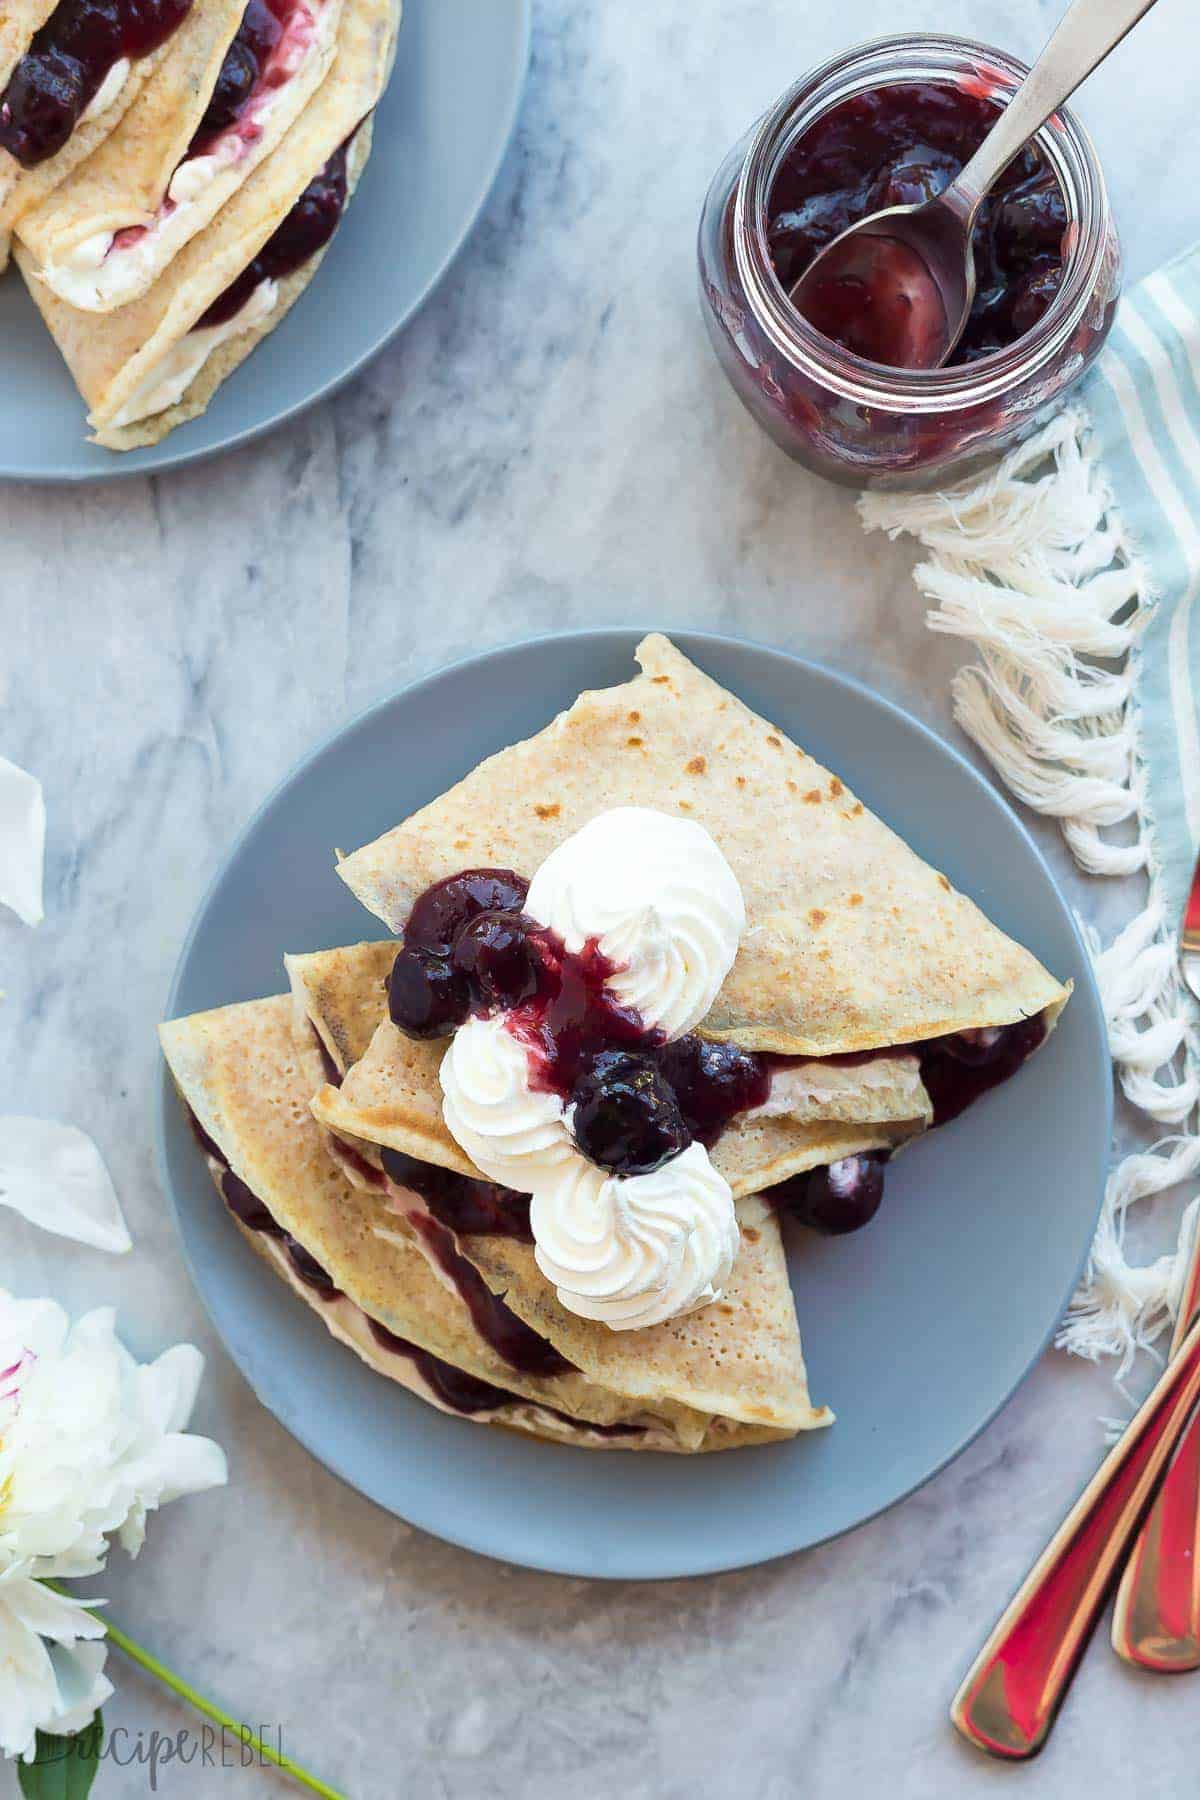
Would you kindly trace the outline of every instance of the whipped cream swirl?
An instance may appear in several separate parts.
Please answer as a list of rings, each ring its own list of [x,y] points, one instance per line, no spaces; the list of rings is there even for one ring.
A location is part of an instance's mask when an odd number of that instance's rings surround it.
[[[485,1177],[532,1196],[530,1214],[537,1264],[567,1310],[620,1331],[650,1326],[717,1300],[730,1272],[740,1237],[731,1191],[699,1141],[646,1174],[623,1176],[597,1166],[582,1154],[571,1131],[571,1108],[558,1093],[533,1087],[529,1052],[504,1012],[471,1018],[458,1028],[441,1063],[444,1122],[455,1140]],[[524,911],[578,955],[593,940],[613,970],[606,987],[651,1030],[673,1040],[704,1019],[736,956],[746,917],[739,882],[710,834],[692,821],[642,808],[619,808],[600,814],[550,854],[531,882]]]
[[[577,1154],[559,1168],[550,1182],[534,1191],[530,1215],[538,1267],[557,1290],[560,1303],[573,1314],[625,1330],[651,1326],[719,1299],[738,1249],[739,1233],[730,1187],[712,1165],[704,1145],[697,1142],[648,1175],[612,1176]]]
[[[636,1011],[647,1026],[673,1038],[692,1030],[707,1015],[735,958],[746,920],[743,896],[734,873],[711,835],[696,822],[644,808],[624,807],[603,812],[557,847],[542,864],[530,885],[525,911],[560,937],[568,951],[578,954],[591,939],[616,970],[606,984],[622,1003]]]
[[[444,1119],[448,1130],[473,1163],[491,1180],[529,1194],[566,1162],[579,1157],[565,1121],[563,1101],[554,1092],[538,1091],[530,1086],[528,1052],[508,1028],[503,1014],[485,1018],[470,1018],[456,1030],[440,1066]]]

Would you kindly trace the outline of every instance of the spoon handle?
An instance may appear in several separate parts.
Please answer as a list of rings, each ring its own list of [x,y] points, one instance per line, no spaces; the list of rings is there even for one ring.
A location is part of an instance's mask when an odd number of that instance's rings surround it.
[[[1130,1553],[1118,1590],[1111,1632],[1114,1650],[1126,1661],[1159,1672],[1179,1672],[1200,1667],[1200,1410],[1195,1410]],[[1194,1233],[1170,1354],[1175,1356],[1184,1335],[1200,1315],[1200,1228]]]
[[[958,1731],[980,1748],[1005,1759],[1024,1759],[1036,1753],[1045,1741],[1106,1599],[1122,1557],[1200,1395],[1200,1321],[1192,1326],[1175,1357],[1067,1516],[994,1629],[955,1697],[950,1716]]]
[[[1026,78],[987,137],[953,184],[970,215],[1004,168],[1038,128],[1056,111],[1152,6],[1156,0],[1074,0]]]

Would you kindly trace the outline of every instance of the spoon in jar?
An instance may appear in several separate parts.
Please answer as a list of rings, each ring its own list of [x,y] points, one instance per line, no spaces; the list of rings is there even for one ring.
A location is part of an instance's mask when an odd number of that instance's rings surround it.
[[[896,368],[927,371],[944,365],[957,346],[971,311],[977,285],[971,237],[979,208],[994,182],[1024,145],[1146,13],[1156,0],[1074,0],[1038,59],[970,160],[943,192],[926,201],[892,206],[867,216],[838,235],[816,258],[790,291],[790,301],[811,325],[862,358]]]

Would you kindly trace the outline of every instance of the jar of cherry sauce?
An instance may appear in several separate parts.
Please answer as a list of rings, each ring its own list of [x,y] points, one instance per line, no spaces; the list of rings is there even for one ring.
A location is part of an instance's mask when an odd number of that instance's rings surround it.
[[[1101,170],[1088,136],[1068,111],[1057,113],[1010,166],[985,204],[974,240],[978,293],[972,319],[950,366],[930,371],[903,371],[863,360],[807,323],[788,302],[788,290],[820,249],[850,223],[883,206],[928,198],[948,182],[980,142],[998,107],[1028,71],[1016,58],[962,38],[908,34],[877,40],[842,54],[792,87],[730,153],[714,178],[702,212],[698,246],[701,304],[711,341],[732,386],[750,412],[788,454],[828,479],[869,488],[924,488],[965,473],[973,462],[1008,447],[1037,425],[1094,361],[1111,327],[1120,285],[1120,255]]]

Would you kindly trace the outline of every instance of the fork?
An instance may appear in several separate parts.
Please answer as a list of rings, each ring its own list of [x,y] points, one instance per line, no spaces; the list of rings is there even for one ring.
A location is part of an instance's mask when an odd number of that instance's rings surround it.
[[[1119,1585],[1112,1623],[1112,1643],[1117,1654],[1130,1663],[1158,1672],[1181,1672],[1200,1667],[1200,1411],[1192,1415],[1135,1543]],[[1180,933],[1181,971],[1190,990],[1200,998],[1200,864],[1197,860]],[[1170,1351],[1173,1358],[1188,1330],[1200,1314],[1200,1218],[1193,1235]]]

